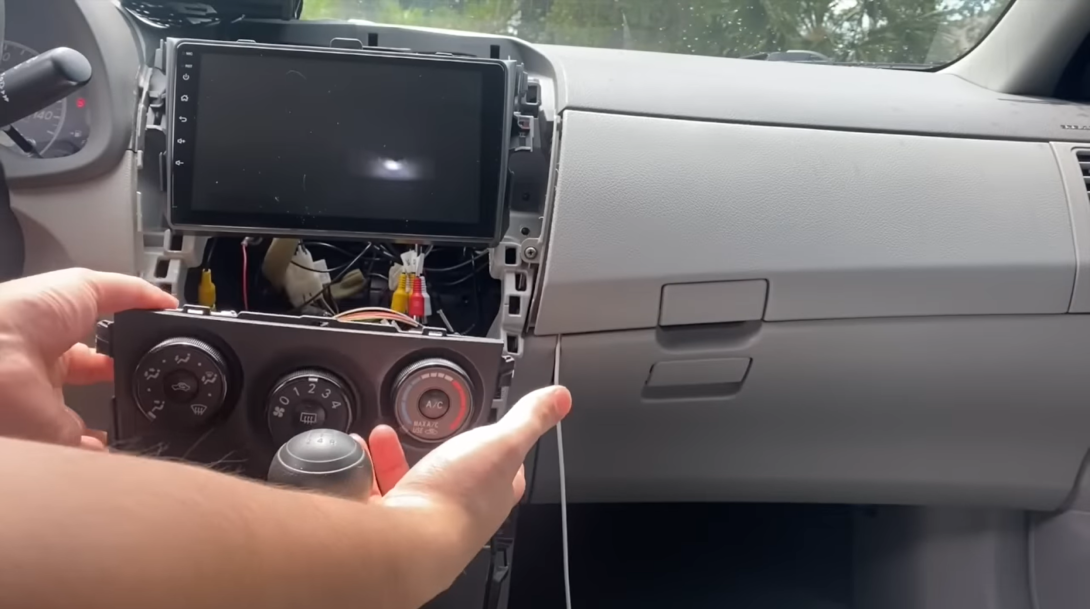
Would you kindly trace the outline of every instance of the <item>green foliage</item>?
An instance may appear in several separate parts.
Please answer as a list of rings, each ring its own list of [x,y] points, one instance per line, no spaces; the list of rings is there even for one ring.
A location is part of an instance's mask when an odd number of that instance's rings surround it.
[[[363,19],[377,22],[511,35],[539,43],[607,47],[732,57],[779,50],[812,50],[839,61],[869,63],[935,64],[951,61],[973,46],[999,17],[1008,0],[305,0],[304,19]]]

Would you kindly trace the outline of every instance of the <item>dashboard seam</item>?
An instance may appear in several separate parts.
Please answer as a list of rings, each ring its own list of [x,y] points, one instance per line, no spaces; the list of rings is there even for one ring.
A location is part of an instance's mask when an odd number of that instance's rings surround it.
[[[1036,138],[1009,136],[990,136],[974,134],[942,133],[903,130],[852,128],[829,125],[814,125],[785,123],[769,121],[754,121],[738,119],[728,120],[660,113],[644,113],[579,106],[562,106],[559,112],[576,111],[596,114],[674,120],[705,123],[813,130],[814,131],[828,131],[882,135],[903,135],[949,139],[956,139],[1042,143],[1048,143],[1053,140],[1044,137]]]

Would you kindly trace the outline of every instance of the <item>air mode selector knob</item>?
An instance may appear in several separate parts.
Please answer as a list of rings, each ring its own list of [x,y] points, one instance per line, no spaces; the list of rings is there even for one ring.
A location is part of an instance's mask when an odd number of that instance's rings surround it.
[[[315,429],[330,429],[347,433],[352,423],[352,412],[351,394],[346,384],[333,374],[319,370],[300,370],[284,376],[276,383],[267,400],[267,422],[273,438],[278,444],[283,444],[298,434]]]
[[[448,360],[436,358],[420,361],[408,367],[399,374],[394,384],[393,395],[396,417],[403,430],[412,437],[425,442],[440,442],[460,432],[472,418],[474,399],[472,388],[468,375],[462,368]]]
[[[133,389],[136,405],[149,421],[175,426],[194,427],[206,423],[223,409],[228,387],[227,367],[224,359],[216,349],[207,343],[194,338],[178,337],[160,342],[143,356],[135,369],[133,377]]]

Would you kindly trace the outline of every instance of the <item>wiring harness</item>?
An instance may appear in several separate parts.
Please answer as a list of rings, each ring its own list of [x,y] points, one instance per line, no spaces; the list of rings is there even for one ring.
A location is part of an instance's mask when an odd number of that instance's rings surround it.
[[[218,242],[231,238],[211,238],[206,245],[197,296],[201,306],[216,307],[217,296],[247,310],[331,316],[339,320],[392,324],[412,328],[441,325],[451,333],[468,334],[480,327],[485,327],[480,289],[492,280],[487,274],[489,250],[411,246],[406,248],[387,244],[334,243],[293,239],[265,239],[249,237],[237,242],[238,261],[232,264],[239,274],[238,290],[218,291],[213,279],[213,263]],[[284,311],[269,294],[286,296],[291,306]],[[475,310],[475,316],[466,321],[465,309]],[[457,308],[460,316],[444,310],[444,306]],[[233,248],[221,246],[219,252],[229,252]],[[216,272],[223,274],[221,265]]]

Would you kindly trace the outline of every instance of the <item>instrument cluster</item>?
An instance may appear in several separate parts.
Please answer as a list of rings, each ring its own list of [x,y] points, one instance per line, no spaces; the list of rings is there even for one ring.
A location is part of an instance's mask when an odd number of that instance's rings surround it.
[[[57,102],[14,124],[16,135],[0,132],[0,147],[19,155],[34,158],[60,158],[74,155],[86,146],[91,132],[91,100],[86,89]],[[49,7],[55,3],[30,0],[8,0],[7,5],[7,27],[0,57],[0,71],[5,71],[46,51],[61,46],[76,47],[65,35],[66,28],[56,26],[54,13]],[[15,141],[21,136],[25,142]]]

